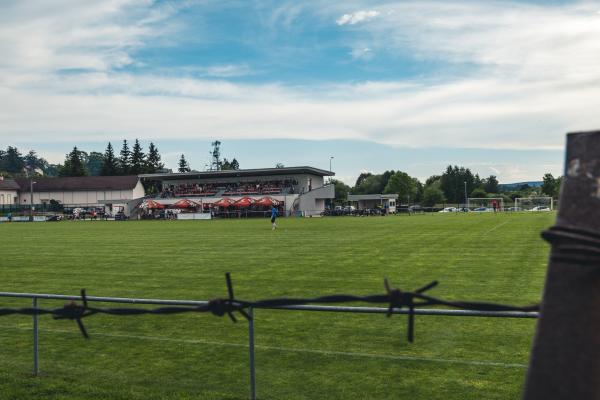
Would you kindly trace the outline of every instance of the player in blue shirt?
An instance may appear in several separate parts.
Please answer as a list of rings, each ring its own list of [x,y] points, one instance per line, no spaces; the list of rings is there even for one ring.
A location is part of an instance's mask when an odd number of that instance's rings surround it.
[[[278,213],[278,211],[276,207],[274,205],[271,210],[271,216],[272,230],[275,230],[277,227],[276,220]]]

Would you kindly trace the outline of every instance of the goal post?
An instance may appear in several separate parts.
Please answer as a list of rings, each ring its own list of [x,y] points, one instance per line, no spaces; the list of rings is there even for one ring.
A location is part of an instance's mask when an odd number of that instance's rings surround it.
[[[529,197],[527,198],[515,198],[515,202],[514,207],[515,211],[553,211],[554,207],[553,197]]]
[[[467,198],[467,208],[472,211],[482,211],[483,208],[488,209],[484,211],[503,211],[504,209],[504,198]]]

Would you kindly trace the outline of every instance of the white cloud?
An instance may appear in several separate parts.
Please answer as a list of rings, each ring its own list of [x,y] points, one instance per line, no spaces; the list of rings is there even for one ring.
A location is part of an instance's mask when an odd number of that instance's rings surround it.
[[[226,78],[233,78],[246,76],[255,74],[256,72],[246,64],[225,64],[221,65],[199,66],[189,66],[178,68],[185,73],[191,73],[197,76],[203,77]],[[173,68],[174,71],[177,68]]]
[[[513,2],[494,2],[436,1],[432,2],[404,2],[390,3],[382,7],[378,23],[361,25],[360,29],[371,38],[373,45],[404,51],[410,50],[417,58],[464,64],[469,63],[484,67],[486,74],[495,74],[530,80],[550,79],[575,80],[600,76],[597,66],[600,58],[600,18],[596,12],[597,4],[587,2],[555,6],[536,5]]]
[[[0,89],[0,130],[5,141],[21,140],[25,137],[32,141],[64,140],[75,141],[128,137],[153,138],[210,138],[214,137],[233,138],[363,139],[394,145],[424,147],[430,146],[500,148],[561,148],[566,130],[591,128],[600,125],[600,116],[597,111],[598,90],[594,87],[580,88],[562,87],[560,83],[535,82],[526,84],[495,79],[475,79],[436,85],[369,83],[304,88],[262,84],[246,85],[187,78],[167,78],[153,75],[135,76],[124,74],[90,73],[38,81],[36,76],[26,76],[16,80],[19,84],[4,83]]]
[[[336,23],[341,26],[346,24],[353,25],[361,22],[365,22],[370,20],[376,17],[380,14],[378,11],[370,10],[363,10],[352,13],[343,15],[336,20]]]
[[[177,8],[170,4],[156,5],[150,0],[97,0],[81,1],[65,0],[50,2],[40,0],[24,1],[1,6],[0,21],[0,69],[7,71],[23,71],[50,72],[62,69],[84,69],[105,71],[134,63],[130,53],[143,46],[150,39],[155,40],[173,29],[173,25],[165,21],[176,12]]]
[[[360,59],[367,60],[372,58],[373,56],[372,48],[360,46],[351,51],[351,54],[354,59]]]
[[[3,141],[81,141],[132,138],[241,138],[362,139],[398,146],[496,148],[562,148],[565,132],[600,127],[597,105],[600,97],[600,17],[586,3],[557,7],[501,3],[402,2],[342,16],[337,24],[355,24],[378,16],[378,24],[359,24],[356,29],[365,31],[356,48],[367,54],[385,48],[413,52],[416,57],[451,63],[466,63],[478,66],[475,72],[441,82],[428,79],[405,81],[373,81],[341,85],[291,86],[280,84],[236,84],[225,79],[253,72],[247,66],[229,64],[200,67],[201,75],[223,78],[217,81],[149,72],[141,76],[117,71],[119,67],[136,63],[135,51],[178,27],[168,19],[175,11],[169,6],[157,9],[150,1],[61,2],[56,8],[37,3],[16,2],[0,11],[0,136]],[[61,69],[82,70],[86,72],[63,74]]]

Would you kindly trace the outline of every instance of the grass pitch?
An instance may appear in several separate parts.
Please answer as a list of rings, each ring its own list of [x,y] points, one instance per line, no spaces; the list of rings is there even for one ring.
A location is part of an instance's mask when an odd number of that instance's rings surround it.
[[[549,249],[538,234],[554,222],[554,213],[524,213],[516,214],[422,215],[360,218],[280,219],[278,231],[271,231],[269,220],[162,221],[120,222],[70,222],[35,224],[0,224],[0,291],[76,294],[84,286],[89,295],[181,299],[204,299],[226,296],[224,272],[231,271],[237,297],[250,300],[278,296],[309,296],[339,293],[364,294],[383,293],[383,278],[387,276],[396,287],[412,289],[436,279],[441,283],[431,293],[445,298],[527,304],[540,300]],[[263,399],[518,399],[524,379],[535,320],[416,316],[416,343],[405,342],[406,316],[393,316],[257,310],[255,315],[258,398]],[[31,318],[20,316],[0,317],[0,399],[242,399],[248,397],[247,322],[235,323],[206,314],[200,315],[124,317],[95,316],[85,321],[92,339],[83,340],[74,322],[40,317],[40,377],[32,378]],[[0,306],[29,306],[29,300],[0,299]],[[40,301],[42,307],[57,307],[60,302]]]

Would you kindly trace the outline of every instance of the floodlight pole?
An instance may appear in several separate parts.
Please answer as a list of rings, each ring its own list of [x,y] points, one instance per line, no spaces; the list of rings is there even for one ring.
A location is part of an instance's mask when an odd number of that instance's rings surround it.
[[[33,183],[34,185],[33,179],[34,178],[30,177],[30,221],[33,221],[34,217],[33,202]]]
[[[600,312],[600,254],[600,131],[568,134],[566,160],[556,225],[542,234],[552,245],[540,314],[530,359],[523,399],[528,400],[548,399],[555,400],[580,399],[600,399]]]
[[[464,181],[464,189],[465,207],[469,207],[468,206],[467,202],[468,204],[467,189],[467,183],[468,182]]]

